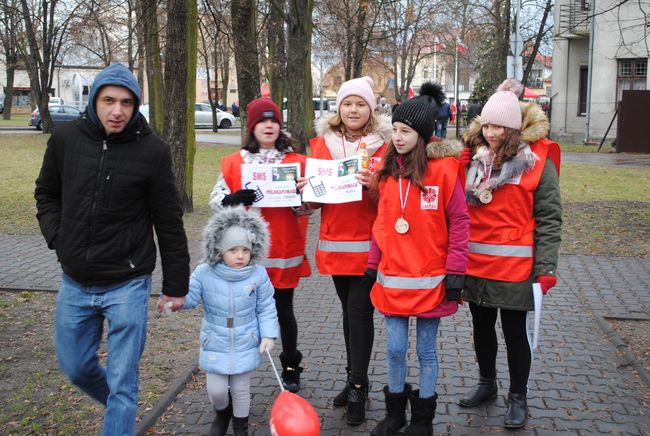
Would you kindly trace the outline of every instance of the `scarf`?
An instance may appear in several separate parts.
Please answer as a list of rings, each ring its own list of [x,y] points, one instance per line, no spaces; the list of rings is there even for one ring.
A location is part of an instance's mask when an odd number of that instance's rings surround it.
[[[505,162],[500,170],[495,173],[492,169],[492,164],[494,159],[494,155],[489,147],[481,146],[476,151],[467,174],[466,183],[466,198],[469,205],[476,206],[483,204],[478,197],[480,191],[483,186],[491,191],[498,189],[513,180],[518,178],[524,173],[534,168],[535,162],[540,159],[531,149],[528,143],[522,142],[518,148],[517,154],[511,159]],[[489,175],[489,180],[487,180],[486,168]]]

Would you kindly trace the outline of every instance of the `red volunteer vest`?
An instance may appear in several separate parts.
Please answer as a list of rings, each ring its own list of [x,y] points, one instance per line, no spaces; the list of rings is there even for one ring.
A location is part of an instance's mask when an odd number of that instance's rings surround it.
[[[534,232],[536,225],[533,215],[534,192],[539,183],[547,157],[553,161],[559,174],[560,164],[560,150],[557,144],[545,138],[530,145],[532,150],[540,159],[531,170],[522,174],[518,183],[506,184],[493,192],[493,198],[490,203],[476,206],[469,205],[470,227],[469,257],[467,271],[468,275],[501,281],[514,282],[525,281],[531,274],[534,263]]]
[[[379,311],[396,315],[412,316],[430,311],[441,303],[444,297],[444,283],[448,246],[448,230],[445,212],[459,177],[464,178],[463,171],[456,158],[445,158],[436,160],[430,160],[423,181],[426,191],[420,191],[418,187],[411,184],[407,198],[406,193],[408,182],[405,178],[401,180],[402,196],[407,201],[403,217],[409,224],[409,230],[404,234],[399,234],[395,229],[395,222],[402,214],[400,202],[400,182],[392,177],[383,180],[379,186],[380,192],[377,218],[373,227],[373,235],[382,255],[378,270],[377,281],[371,292],[372,303]]]
[[[297,217],[289,207],[282,207],[278,208],[260,208],[261,214],[269,224],[270,240],[270,249],[268,257],[260,263],[266,268],[274,288],[293,288],[297,287],[300,277],[308,277],[311,273],[310,267],[305,254],[306,237],[308,222],[308,217]],[[224,179],[232,192],[242,189],[241,182],[241,165],[244,164],[239,151],[223,158],[221,166]],[[300,163],[301,173],[304,175],[306,156],[296,153],[288,153],[281,163]]]
[[[321,211],[321,221],[319,239],[316,254],[316,263],[318,270],[321,274],[339,275],[363,275],[367,265],[371,236],[371,228],[376,216],[377,210],[376,206],[369,197],[368,193],[364,190],[361,201],[338,204],[323,204]],[[317,137],[310,140],[311,158],[333,160],[323,137]],[[386,149],[385,143],[370,157],[371,163],[377,165],[378,159],[382,158]]]

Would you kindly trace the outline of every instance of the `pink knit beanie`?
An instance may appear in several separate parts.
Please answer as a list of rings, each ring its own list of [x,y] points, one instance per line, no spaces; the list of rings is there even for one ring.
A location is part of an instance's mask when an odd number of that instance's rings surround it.
[[[519,101],[514,93],[509,91],[498,91],[489,98],[482,111],[480,117],[480,121],[481,125],[490,124],[498,126],[508,127],[517,130],[521,129],[522,121],[522,116]]]
[[[368,76],[364,76],[364,77],[352,79],[343,83],[338,91],[337,100],[337,106],[339,106],[344,99],[351,95],[355,95],[360,97],[367,102],[370,107],[371,111],[374,111],[376,103],[373,90],[374,84],[373,80]]]

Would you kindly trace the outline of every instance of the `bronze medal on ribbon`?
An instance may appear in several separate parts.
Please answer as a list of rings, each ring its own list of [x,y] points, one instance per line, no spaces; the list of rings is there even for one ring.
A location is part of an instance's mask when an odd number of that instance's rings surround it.
[[[396,232],[400,234],[404,234],[408,232],[409,228],[409,223],[402,217],[401,217],[396,220],[395,224],[395,228]]]
[[[489,204],[492,200],[493,196],[491,191],[487,189],[485,189],[479,193],[479,200],[484,204]]]

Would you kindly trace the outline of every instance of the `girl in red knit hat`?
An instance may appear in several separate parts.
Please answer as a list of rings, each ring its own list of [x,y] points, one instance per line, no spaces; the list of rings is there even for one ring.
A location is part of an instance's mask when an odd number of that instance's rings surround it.
[[[312,273],[305,253],[306,237],[309,211],[303,208],[279,207],[266,207],[260,209],[262,215],[269,225],[271,239],[269,256],[260,263],[266,267],[275,290],[275,299],[280,327],[282,350],[280,357],[282,368],[282,379],[285,389],[296,393],[300,388],[300,380],[302,355],[297,346],[298,329],[293,304],[294,289],[298,286],[300,277],[307,277]],[[210,195],[209,204],[217,213],[221,207],[242,204],[250,207],[255,199],[255,190],[241,188],[241,164],[299,163],[304,175],[306,157],[294,151],[294,141],[281,131],[282,121],[282,114],[279,108],[270,98],[259,98],[249,103],[246,110],[247,120],[247,133],[242,150],[224,157],[221,164],[222,172]]]

